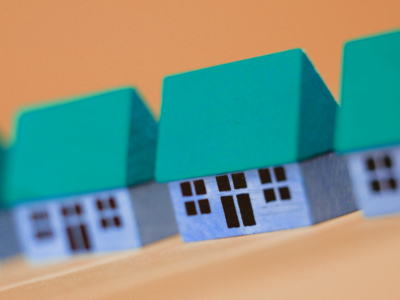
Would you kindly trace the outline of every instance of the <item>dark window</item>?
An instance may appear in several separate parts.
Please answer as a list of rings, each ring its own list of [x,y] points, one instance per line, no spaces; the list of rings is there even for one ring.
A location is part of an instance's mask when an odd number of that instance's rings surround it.
[[[86,229],[87,228],[83,225],[78,225],[80,226],[71,226],[67,227],[67,231],[70,243],[70,246],[73,251],[87,249],[85,250],[89,250],[91,247]]]
[[[120,227],[122,224],[121,219],[117,216],[116,216],[112,218],[102,218],[101,221],[101,225],[103,228],[114,227]]]
[[[112,209],[116,209],[117,207],[117,205],[115,199],[112,197],[110,197],[109,200],[109,204]]]
[[[82,225],[80,225],[80,228],[82,235],[84,243],[86,249],[90,249],[91,247],[90,243],[89,242],[88,235],[86,230],[86,226]]]
[[[227,175],[223,175],[221,176],[216,176],[217,183],[218,185],[219,191],[229,191],[231,190],[229,180]]]
[[[67,226],[66,228],[70,244],[71,250],[75,251],[82,250],[87,250],[91,249],[91,245],[89,239],[88,233],[85,225],[81,223],[79,216],[84,213],[80,204],[73,204],[69,205],[62,206],[62,211]],[[80,225],[69,225],[71,220],[77,221],[79,221]]]
[[[50,227],[49,219],[48,215],[46,211],[39,211],[37,212],[33,212],[31,216],[31,217],[33,221],[33,225],[35,232],[36,239],[37,238],[41,240],[41,239],[45,239],[52,238],[52,231]]]
[[[77,250],[78,249],[76,239],[77,236],[80,236],[79,226],[75,226],[73,227],[68,227],[67,230],[68,235],[70,243],[70,246],[73,251]]]
[[[44,239],[51,238],[52,236],[52,232],[50,231],[39,231],[36,233],[36,237],[39,239]]]
[[[373,159],[374,158],[368,158],[366,161],[367,169],[373,171],[371,170],[375,170],[376,168],[375,163]]]
[[[371,186],[372,190],[376,192],[380,191],[381,187],[380,189],[380,185],[379,181],[375,180],[374,180],[372,181],[371,182]]]
[[[285,171],[283,167],[276,167],[274,168],[275,176],[277,181],[285,181],[286,179]]]
[[[184,182],[180,184],[183,197],[184,196],[191,196],[193,195],[192,192],[190,184],[190,182]]]
[[[62,214],[65,216],[67,216],[69,213],[68,209],[65,207],[63,207],[62,210]]]
[[[36,212],[32,213],[31,218],[35,220],[46,219],[48,219],[48,215],[46,211],[42,211],[44,212]]]
[[[231,175],[232,177],[233,182],[235,190],[236,189],[240,189],[247,188],[247,185],[244,173],[236,173]]]
[[[200,212],[203,214],[207,214],[211,213],[210,205],[208,199],[203,199],[198,201],[200,209]]]
[[[62,213],[64,216],[75,215],[80,215],[82,212],[83,211],[81,205],[77,204],[76,205],[68,206],[66,206],[62,207]]]
[[[98,200],[96,202],[97,208],[100,212],[103,208],[103,206],[102,201]]]
[[[110,197],[103,200],[99,200],[101,199],[96,200],[96,206],[100,213],[99,213],[101,218],[100,220],[100,224],[103,229],[106,229],[116,227],[120,227],[123,225],[120,216],[119,216],[117,199],[113,196],[110,196]]]
[[[273,188],[269,189],[264,189],[264,195],[266,202],[271,202],[276,200],[276,196]]]
[[[194,201],[187,201],[189,202],[185,202],[186,211],[188,216],[197,215],[197,213],[195,203]]]
[[[395,179],[391,178],[390,180],[389,178],[388,184],[389,182],[389,187],[392,189],[396,189],[397,187],[397,183]]]
[[[206,190],[206,189],[205,185],[204,180],[195,180],[194,182],[196,194],[199,195],[203,195],[207,193]]]
[[[237,197],[240,210],[244,226],[251,226],[256,225],[256,224],[251,203],[250,199],[249,194],[238,194]]]
[[[114,220],[114,224],[116,227],[120,227],[121,225],[121,221],[119,217],[116,216],[112,219]]]
[[[82,213],[82,209],[80,205],[78,204],[74,205],[66,206],[62,207],[62,213],[64,216],[75,215],[80,215]]]
[[[235,206],[233,201],[233,197],[231,196],[222,196],[221,198],[221,202],[223,207],[226,220],[228,229],[229,228],[240,227],[240,226]]]
[[[76,204],[75,207],[76,214],[80,215],[82,213],[82,209],[80,205]]]
[[[270,172],[268,168],[264,169],[259,169],[258,171],[260,179],[262,184],[270,183],[272,182]]]
[[[392,166],[392,162],[390,157],[386,155],[383,160],[384,161],[384,165],[388,168],[391,168]]]
[[[287,200],[291,199],[289,189],[286,187],[281,187],[283,188],[279,188],[279,191],[281,200]]]

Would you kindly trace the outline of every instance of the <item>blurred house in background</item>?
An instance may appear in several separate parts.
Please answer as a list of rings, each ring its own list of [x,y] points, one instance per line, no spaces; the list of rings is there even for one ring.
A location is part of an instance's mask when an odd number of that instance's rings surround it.
[[[29,259],[38,261],[63,258],[75,254],[119,250],[139,247],[176,233],[177,229],[167,187],[154,182],[154,170],[157,135],[157,124],[147,107],[133,88],[122,88],[68,100],[66,102],[24,110],[19,116],[16,137],[11,149],[6,171],[5,200],[7,205],[14,208],[18,227],[18,233],[24,252]]]

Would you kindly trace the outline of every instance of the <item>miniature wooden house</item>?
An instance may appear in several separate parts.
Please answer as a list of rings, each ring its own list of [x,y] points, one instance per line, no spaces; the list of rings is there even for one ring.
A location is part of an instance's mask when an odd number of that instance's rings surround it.
[[[400,212],[400,193],[399,189],[400,169],[400,83],[400,31],[387,34],[351,41],[346,44],[344,50],[341,100],[342,106],[338,112],[335,135],[335,151],[346,156],[350,175],[352,180],[354,192],[359,208],[363,210],[364,215],[369,217]]]
[[[167,186],[154,182],[154,170],[156,147],[157,125],[151,113],[135,91],[130,88],[123,88],[77,99],[61,104],[24,111],[19,118],[16,139],[12,147],[7,172],[6,197],[7,204],[15,207],[15,215],[18,222],[18,230],[25,254],[31,259],[40,260],[67,257],[71,254],[117,250],[139,247],[176,233],[177,229]]]
[[[185,242],[264,232],[306,226],[336,217],[356,210],[344,159],[332,154],[334,122],[337,105],[330,93],[306,56],[301,50],[297,49],[167,77],[164,81],[156,165],[156,181],[168,183],[180,232]]]
[[[20,247],[18,241],[15,225],[14,219],[11,211],[5,207],[4,202],[4,183],[5,179],[4,172],[4,167],[6,159],[6,152],[0,138],[0,260],[16,255],[20,252]]]

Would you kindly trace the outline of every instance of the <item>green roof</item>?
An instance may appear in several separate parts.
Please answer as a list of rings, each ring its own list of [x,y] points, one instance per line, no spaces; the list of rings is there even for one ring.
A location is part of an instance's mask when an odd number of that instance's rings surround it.
[[[287,51],[231,63],[171,76],[164,79],[156,165],[156,181],[163,182],[244,170],[299,161],[333,150],[333,132],[335,115],[337,104],[320,77],[302,50],[295,49]]]
[[[4,175],[4,166],[5,150],[0,136],[0,207],[2,206],[3,200],[3,193]]]
[[[17,124],[17,130],[16,137],[9,151],[9,159],[7,165],[6,201],[8,205],[15,204],[19,202],[88,192],[129,186],[154,179],[154,171],[156,144],[157,126],[153,116],[133,88],[123,88],[80,98],[61,104],[26,110],[20,114]]]
[[[342,153],[393,144],[400,143],[400,31],[352,41],[345,43],[342,73],[341,107],[338,111],[335,136],[335,150]]]

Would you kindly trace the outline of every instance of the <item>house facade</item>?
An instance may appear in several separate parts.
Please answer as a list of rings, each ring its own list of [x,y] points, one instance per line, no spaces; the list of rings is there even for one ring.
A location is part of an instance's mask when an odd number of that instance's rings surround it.
[[[16,255],[20,253],[20,246],[18,240],[16,231],[15,222],[12,212],[4,206],[4,182],[5,178],[4,173],[4,166],[6,159],[6,151],[3,146],[1,139],[0,140],[0,261],[5,259]]]
[[[399,213],[400,209],[399,179],[400,173],[400,133],[398,129],[400,125],[398,115],[400,111],[400,90],[399,86],[400,74],[400,60],[398,56],[400,49],[400,32],[393,32],[365,38],[348,42],[344,48],[341,101],[342,106],[337,115],[335,135],[335,150],[340,154],[346,157],[356,199],[359,207],[367,217]]]
[[[176,214],[180,219],[181,233],[185,241],[192,241],[241,235],[284,229],[307,226],[312,224],[299,164],[288,164],[280,167],[256,169],[245,171],[198,178],[191,180],[177,181],[169,183],[171,195],[173,201]]]
[[[177,233],[174,217],[168,194],[168,189],[166,185],[161,185],[154,182],[134,186],[134,187],[95,192],[56,199],[52,199],[19,205],[14,212],[15,219],[18,224],[19,236],[27,257],[39,262],[49,260],[66,258],[72,255],[95,252],[97,253],[127,249],[137,248]]]
[[[324,221],[356,210],[344,159],[333,154],[333,127],[337,105],[319,76],[306,56],[300,49],[279,53],[167,77],[164,81],[156,169],[156,181],[169,183],[169,188],[180,232],[184,241],[195,241],[287,229],[306,226]],[[330,193],[338,189],[338,193]]]
[[[400,161],[400,147],[380,147],[374,150],[360,151],[346,155],[350,175],[352,180],[354,192],[360,208],[363,209],[364,216],[376,216],[390,214],[394,214],[400,212],[400,198],[399,187],[400,169],[399,165]]]
[[[141,243],[134,217],[132,205],[127,188],[97,193],[93,193],[60,199],[52,199],[35,203],[18,206],[15,212],[16,218],[19,225],[20,233],[28,257],[43,260],[50,258],[66,257],[72,254],[106,251],[140,247]]]
[[[7,165],[6,202],[13,210],[17,225],[18,234],[24,253],[30,260],[39,262],[66,258],[76,254],[111,251],[136,248],[176,233],[177,229],[172,208],[167,185],[154,182],[154,172],[157,126],[153,117],[134,89],[124,88],[76,99],[56,105],[31,109],[22,113],[19,118],[17,135],[10,151],[10,160]]]

